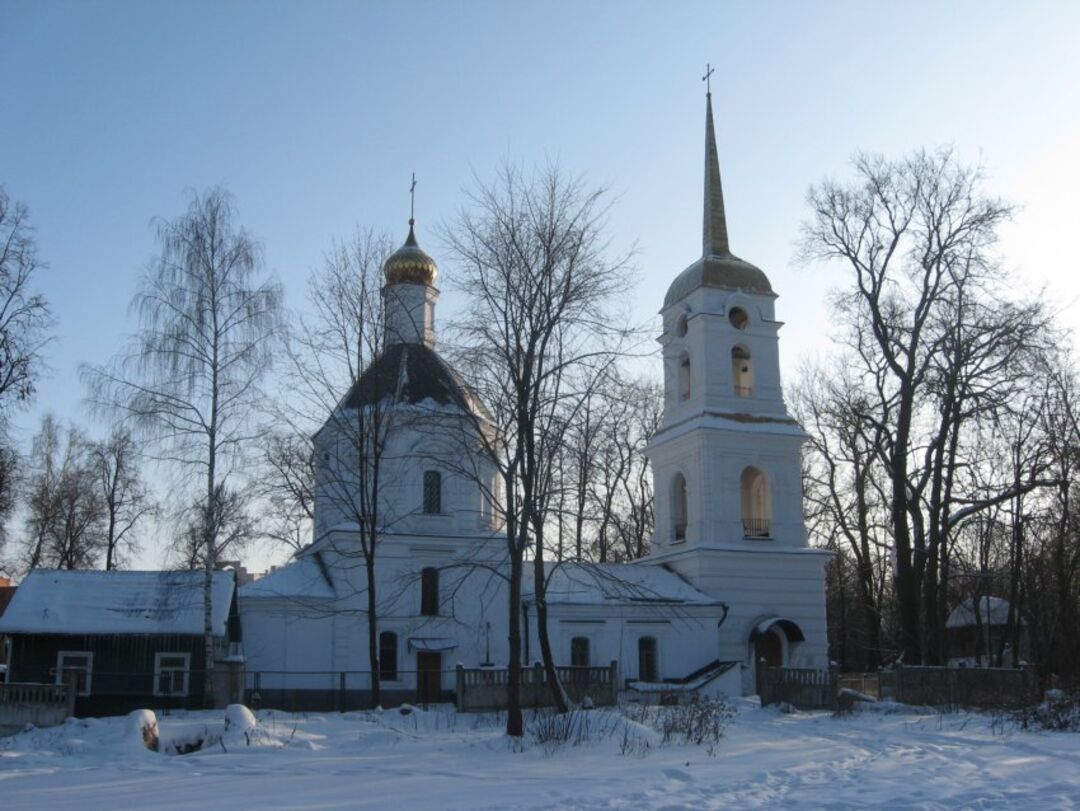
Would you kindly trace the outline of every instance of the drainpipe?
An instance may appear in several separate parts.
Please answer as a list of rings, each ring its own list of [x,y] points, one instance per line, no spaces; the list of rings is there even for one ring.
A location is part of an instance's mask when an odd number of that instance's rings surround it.
[[[722,611],[722,615],[717,624],[717,629],[718,633],[717,638],[717,660],[720,661],[720,629],[727,619],[729,612],[729,604],[721,602],[720,607]]]

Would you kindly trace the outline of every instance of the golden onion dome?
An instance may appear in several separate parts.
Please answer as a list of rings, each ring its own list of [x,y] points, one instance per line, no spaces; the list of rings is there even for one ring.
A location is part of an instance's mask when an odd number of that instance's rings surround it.
[[[384,265],[383,270],[387,284],[421,284],[433,286],[438,272],[437,263],[418,246],[414,231],[415,220],[409,219],[410,228],[408,236],[403,246],[389,256]]]

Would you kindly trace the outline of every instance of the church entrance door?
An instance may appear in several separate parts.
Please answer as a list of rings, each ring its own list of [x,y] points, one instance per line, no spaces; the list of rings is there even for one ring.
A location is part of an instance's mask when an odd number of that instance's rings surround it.
[[[766,699],[765,668],[780,668],[783,664],[783,645],[775,629],[767,632],[759,635],[754,641],[754,664],[755,686],[757,694],[762,697],[763,703]]]
[[[782,643],[775,630],[761,634],[755,642],[755,661],[759,664],[764,660],[765,665],[769,667],[782,667]]]
[[[441,682],[442,656],[441,652],[419,651],[417,655],[417,702],[423,704],[439,703],[441,696]]]

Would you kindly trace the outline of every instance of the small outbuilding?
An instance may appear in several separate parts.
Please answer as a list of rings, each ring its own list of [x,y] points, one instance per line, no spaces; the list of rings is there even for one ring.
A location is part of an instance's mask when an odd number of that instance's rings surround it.
[[[970,598],[963,601],[953,609],[946,621],[946,630],[949,649],[949,665],[953,667],[988,667],[993,665],[1001,652],[1001,664],[1012,667],[1014,638],[1019,638],[1019,659],[1026,659],[1029,651],[1028,632],[1024,618],[1014,613],[1013,622],[1018,625],[1016,637],[1009,623],[1010,605],[1009,600],[992,596],[983,596],[977,600]]]
[[[204,591],[203,571],[66,571],[38,569],[27,574],[0,620],[0,635],[7,636],[9,682],[76,684],[76,712],[80,715],[108,715],[142,707],[189,708],[205,706]],[[243,658],[234,574],[230,571],[215,572],[211,589],[216,703],[228,702]]]

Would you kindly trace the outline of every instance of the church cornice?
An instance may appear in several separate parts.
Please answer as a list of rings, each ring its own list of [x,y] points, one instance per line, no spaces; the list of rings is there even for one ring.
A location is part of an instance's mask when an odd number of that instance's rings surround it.
[[[694,414],[661,429],[651,438],[647,446],[649,450],[660,444],[671,440],[697,429],[724,431],[734,431],[740,433],[762,433],[795,438],[805,442],[809,437],[799,423],[792,417],[785,415],[755,415],[746,413],[705,410]]]
[[[643,565],[657,564],[692,556],[700,552],[712,552],[724,554],[740,554],[752,556],[778,556],[827,559],[832,557],[836,554],[828,550],[811,547],[778,547],[772,546],[765,548],[746,547],[729,544],[695,544],[687,546],[683,546],[678,549],[656,553],[640,560]]]

